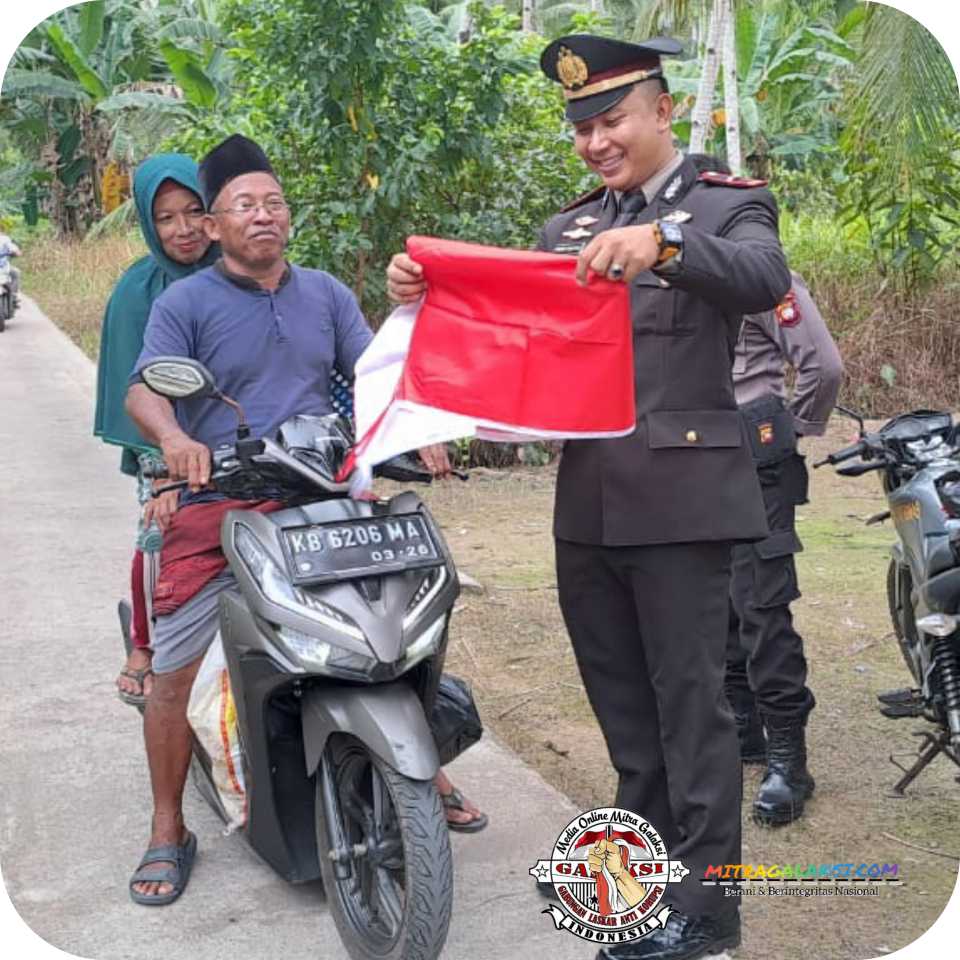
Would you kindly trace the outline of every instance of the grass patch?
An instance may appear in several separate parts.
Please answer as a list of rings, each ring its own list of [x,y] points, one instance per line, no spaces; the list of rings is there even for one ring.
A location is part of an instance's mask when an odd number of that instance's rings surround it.
[[[138,230],[121,233],[101,236],[94,240],[67,242],[51,236],[38,235],[24,240],[24,254],[17,265],[23,269],[23,289],[58,326],[94,361],[98,357],[101,326],[105,305],[118,278],[134,262],[147,252]]]

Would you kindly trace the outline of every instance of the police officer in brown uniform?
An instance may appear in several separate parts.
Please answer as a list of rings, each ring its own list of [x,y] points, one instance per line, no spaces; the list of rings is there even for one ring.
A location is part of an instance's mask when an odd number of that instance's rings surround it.
[[[807,768],[805,724],[816,700],[807,685],[807,668],[802,639],[794,627],[789,604],[800,596],[793,556],[803,548],[795,529],[795,507],[807,501],[808,477],[804,459],[797,449],[798,437],[823,434],[840,386],[842,367],[838,350],[801,277],[794,273],[792,290],[774,311],[745,317],[737,347],[733,371],[736,397],[747,422],[770,530],[766,540],[735,546],[725,688],[736,716],[743,762],[766,761],[767,768],[752,807],[755,820],[768,825],[786,824],[800,817],[816,783]],[[796,369],[796,380],[789,406],[785,398],[785,362]]]
[[[739,911],[721,887],[699,884],[709,864],[739,863],[741,778],[735,723],[722,689],[732,542],[764,538],[768,531],[745,428],[736,406],[730,372],[742,314],[773,309],[791,283],[778,240],[776,207],[771,194],[751,181],[706,180],[672,145],[672,102],[663,79],[659,56],[680,53],[678,42],[662,38],[639,45],[580,34],[550,43],[540,61],[545,74],[562,84],[578,153],[604,184],[548,221],[539,240],[540,249],[578,255],[578,279],[586,284],[592,272],[630,285],[636,377],[637,429],[629,438],[567,442],[559,469],[554,528],[560,602],[589,698],[603,730],[620,781],[616,803],[648,818],[692,874],[667,890],[674,909],[665,927],[633,943],[602,948],[601,960],[684,960],[739,944]],[[423,293],[422,268],[403,253],[396,255],[388,268],[388,289],[394,301],[409,302]]]

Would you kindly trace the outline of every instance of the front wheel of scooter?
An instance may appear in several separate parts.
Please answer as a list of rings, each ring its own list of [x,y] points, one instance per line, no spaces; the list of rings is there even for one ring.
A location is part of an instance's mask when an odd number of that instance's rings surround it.
[[[433,783],[409,779],[391,768],[355,737],[339,734],[330,738],[318,767],[316,797],[318,854],[327,899],[341,939],[352,960],[435,960],[440,956],[449,928],[453,891],[452,859],[445,814]]]

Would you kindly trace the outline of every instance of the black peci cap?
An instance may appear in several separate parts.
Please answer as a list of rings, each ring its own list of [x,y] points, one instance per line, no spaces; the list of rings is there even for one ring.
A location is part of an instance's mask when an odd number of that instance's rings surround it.
[[[567,102],[566,117],[571,123],[585,120],[607,111],[622,100],[636,83],[663,76],[660,57],[682,54],[682,45],[672,38],[658,37],[637,44],[594,35],[578,34],[559,38],[547,46],[540,58],[541,69],[550,79],[562,84]]]
[[[274,171],[263,150],[253,141],[239,134],[234,134],[212,149],[200,162],[198,176],[205,208],[210,211],[216,198],[229,181],[244,174],[256,172],[265,172],[276,178]]]

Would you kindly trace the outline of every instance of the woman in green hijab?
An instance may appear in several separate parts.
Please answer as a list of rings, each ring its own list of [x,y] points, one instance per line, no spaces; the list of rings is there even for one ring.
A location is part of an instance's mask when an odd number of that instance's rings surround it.
[[[123,273],[108,302],[102,326],[94,432],[102,441],[122,446],[120,470],[139,477],[139,456],[157,452],[141,436],[123,408],[129,375],[142,348],[144,333],[153,301],[173,282],[215,262],[218,252],[202,231],[204,212],[195,162],[183,154],[158,154],[144,161],[135,172],[133,190],[139,221],[149,252]],[[117,681],[120,698],[132,704],[142,704],[150,686],[150,664],[148,599],[150,592],[146,586],[160,542],[160,532],[177,506],[174,494],[147,503],[139,531],[131,578],[133,605],[132,637],[134,645]],[[141,499],[148,499],[149,487],[140,479]]]

